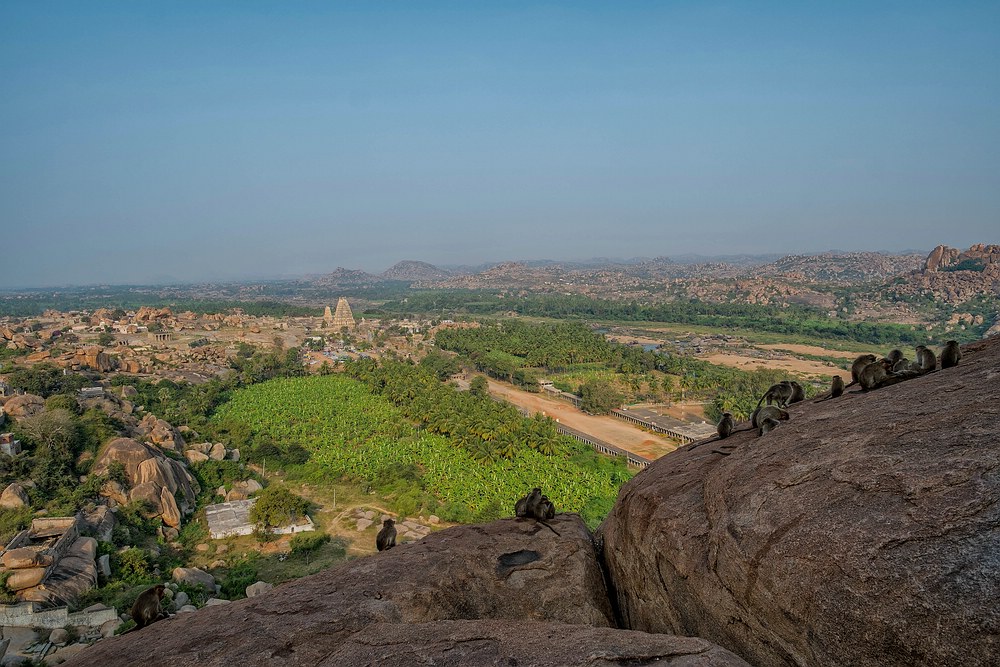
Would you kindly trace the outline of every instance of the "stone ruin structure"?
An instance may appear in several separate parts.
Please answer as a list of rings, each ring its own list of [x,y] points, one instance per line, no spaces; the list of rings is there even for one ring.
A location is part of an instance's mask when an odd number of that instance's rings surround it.
[[[34,602],[45,606],[68,605],[74,603],[79,595],[97,585],[97,569],[95,561],[97,553],[97,539],[90,537],[80,537],[77,517],[40,517],[32,520],[31,526],[14,537],[0,556],[0,574],[6,577],[5,585],[20,602]]]

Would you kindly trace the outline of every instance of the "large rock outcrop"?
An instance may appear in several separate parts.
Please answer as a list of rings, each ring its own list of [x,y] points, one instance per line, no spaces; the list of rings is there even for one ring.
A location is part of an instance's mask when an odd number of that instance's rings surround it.
[[[721,443],[683,448],[661,459],[626,484],[599,534],[623,622],[632,629],[700,636],[735,651],[755,665],[993,665],[1000,653],[1000,444],[997,439],[1000,410],[1000,340],[967,346],[960,366],[868,393],[852,392],[822,403],[792,405],[790,421],[763,437],[744,430],[725,442],[736,446],[729,457],[712,453]]]
[[[296,665],[405,664],[473,665],[494,664],[626,664],[744,665],[738,657],[700,640],[612,630],[612,612],[590,535],[577,515],[560,515],[551,523],[560,535],[533,521],[503,520],[483,525],[458,527],[288,583],[256,597],[177,616],[143,631],[100,642],[74,661],[74,665],[107,665],[126,656],[130,662],[149,666],[194,664],[229,667],[236,658],[242,666],[282,664]]]
[[[33,416],[45,410],[45,403],[43,398],[39,396],[31,394],[23,394],[8,399],[4,404],[4,411],[12,417],[16,419],[21,419]]]
[[[165,420],[158,418],[151,414],[147,414],[138,424],[138,432],[154,444],[163,449],[180,452],[185,449],[185,442],[178,430]]]
[[[56,563],[43,584],[27,591],[21,591],[19,596],[22,600],[36,602],[46,606],[74,605],[83,593],[97,586],[97,566],[95,560],[97,553],[97,540],[91,537],[79,537]]]
[[[161,517],[165,524],[174,528],[179,527],[183,515],[193,511],[199,488],[197,483],[182,463],[169,458],[156,448],[129,438],[118,438],[105,445],[94,463],[92,474],[99,475],[107,473],[112,462],[117,461],[123,465],[128,481],[127,489],[115,481],[108,482],[101,494],[121,503],[137,500],[146,501],[152,508],[151,515]]]

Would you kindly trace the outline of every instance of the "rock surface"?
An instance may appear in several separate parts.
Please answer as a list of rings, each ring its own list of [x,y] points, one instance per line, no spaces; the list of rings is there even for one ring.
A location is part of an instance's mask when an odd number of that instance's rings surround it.
[[[405,544],[286,584],[256,597],[175,617],[157,624],[158,631],[132,633],[98,643],[73,664],[102,666],[126,654],[134,663],[153,665],[175,664],[230,665],[237,649],[241,665],[271,665],[277,658],[285,664],[366,664],[345,658],[332,659],[340,651],[365,651],[376,635],[389,642],[394,634],[411,632],[408,624],[450,620],[501,619],[510,622],[548,621],[583,626],[574,632],[590,633],[612,625],[612,613],[590,535],[577,515],[559,515],[552,523],[561,536],[534,521],[503,520],[484,525],[460,526],[435,533],[418,543]],[[462,660],[438,664],[484,664],[479,658],[493,651],[517,650],[522,641],[509,623],[491,632],[492,639],[475,640],[476,627],[487,627],[477,620],[472,626],[466,648],[483,652]],[[579,642],[569,637],[561,647],[548,638],[550,623],[539,623],[536,649],[547,656],[579,648]],[[391,623],[392,631],[357,635],[372,623]],[[429,643],[427,651],[442,650],[448,639],[441,635],[437,650]],[[358,635],[356,650],[346,644]],[[547,664],[526,659],[519,664]],[[708,648],[700,643],[696,653]]]
[[[39,396],[31,394],[23,394],[8,399],[4,404],[4,410],[7,414],[16,419],[21,419],[35,415],[43,411],[45,406],[44,399]]]
[[[757,665],[989,665],[1000,655],[1000,489],[1000,448],[997,437],[1000,408],[1000,339],[966,347],[960,366],[865,394],[852,391],[821,404],[793,404],[790,421],[761,438],[746,430],[725,441],[736,446],[728,458],[711,453],[720,443],[684,448],[655,462],[626,485],[599,535],[624,625],[639,630],[700,636],[730,649]]]

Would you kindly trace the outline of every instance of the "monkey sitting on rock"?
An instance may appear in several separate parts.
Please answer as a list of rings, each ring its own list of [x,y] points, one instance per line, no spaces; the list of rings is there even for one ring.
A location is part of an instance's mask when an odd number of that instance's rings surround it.
[[[941,368],[945,369],[957,366],[962,356],[960,348],[956,340],[948,340],[941,352],[940,356]]]
[[[122,633],[123,634],[141,629],[165,617],[166,613],[161,610],[161,601],[164,596],[165,586],[160,583],[142,592],[132,605],[130,615],[136,626]]]
[[[396,545],[397,530],[394,526],[394,520],[390,518],[386,518],[383,522],[383,526],[376,537],[376,547],[379,552],[390,549]]]
[[[814,403],[839,397],[843,394],[845,387],[843,379],[838,374],[832,378],[830,391],[825,393],[814,400]]]
[[[773,385],[763,394],[758,402],[757,407],[758,409],[765,400],[767,405],[771,405],[772,401],[780,407],[786,407],[791,401],[795,390],[791,382],[786,379]]]

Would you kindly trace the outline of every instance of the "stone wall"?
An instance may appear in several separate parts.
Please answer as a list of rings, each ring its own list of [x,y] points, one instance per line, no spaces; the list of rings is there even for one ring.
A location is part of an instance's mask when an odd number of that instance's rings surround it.
[[[97,627],[108,621],[118,619],[116,610],[112,608],[95,609],[71,613],[64,607],[40,610],[36,610],[36,604],[31,602],[12,605],[0,605],[0,626],[15,627],[40,627],[48,629],[62,628],[68,625],[79,626]]]

